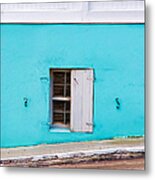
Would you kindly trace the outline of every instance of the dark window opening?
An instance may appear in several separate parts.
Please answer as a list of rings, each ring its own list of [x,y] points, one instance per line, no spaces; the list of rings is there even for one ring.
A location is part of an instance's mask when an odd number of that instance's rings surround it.
[[[58,126],[65,127],[69,127],[70,123],[70,97],[71,93],[70,88],[71,88],[70,84],[71,80],[71,75],[70,71],[66,70],[53,70],[52,73],[52,102],[53,116],[53,120],[52,124]]]

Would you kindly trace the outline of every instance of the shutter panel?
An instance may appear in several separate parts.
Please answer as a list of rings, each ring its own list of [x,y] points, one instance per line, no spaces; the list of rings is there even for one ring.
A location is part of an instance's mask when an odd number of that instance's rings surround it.
[[[92,132],[93,128],[93,71],[92,69],[86,70],[72,70],[71,73],[71,131],[78,132]]]

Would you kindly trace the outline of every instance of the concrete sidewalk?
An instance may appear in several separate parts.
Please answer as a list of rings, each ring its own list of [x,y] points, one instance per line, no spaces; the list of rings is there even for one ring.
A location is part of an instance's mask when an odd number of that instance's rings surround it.
[[[26,147],[10,148],[1,148],[1,160],[18,159],[32,158],[37,160],[38,159],[47,158],[56,156],[60,158],[65,157],[63,158],[68,157],[77,156],[82,154],[86,156],[89,156],[93,154],[105,154],[117,152],[144,152],[144,138],[125,138],[121,139],[105,140],[100,141],[80,142],[69,143],[55,144],[46,144],[35,146]]]

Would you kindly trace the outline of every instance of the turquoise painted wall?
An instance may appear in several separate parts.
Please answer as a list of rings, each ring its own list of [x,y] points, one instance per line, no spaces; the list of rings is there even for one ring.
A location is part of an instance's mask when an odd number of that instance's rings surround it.
[[[103,24],[97,25],[60,25],[62,24],[36,25],[4,24],[1,27],[1,111],[1,147],[10,147],[32,145],[46,143],[54,143],[78,141],[98,140],[122,136],[135,136],[144,135],[144,24],[108,25]],[[94,123],[95,125],[93,134],[85,133],[71,133],[49,132],[49,68],[58,67],[72,68],[80,67],[85,68],[89,67],[94,68],[95,72],[94,93]],[[115,97],[119,97],[121,105],[120,110],[116,109]],[[28,108],[24,107],[23,97],[28,97]],[[48,77],[47,81],[40,77]]]

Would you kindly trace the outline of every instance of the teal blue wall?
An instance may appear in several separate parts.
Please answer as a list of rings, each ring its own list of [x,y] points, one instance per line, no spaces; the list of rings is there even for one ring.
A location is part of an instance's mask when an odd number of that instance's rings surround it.
[[[63,25],[59,24],[39,25],[34,25],[2,24],[1,29],[1,97],[1,142],[2,147],[9,147],[47,143],[54,143],[80,141],[97,140],[123,136],[135,136],[144,135],[144,24],[116,25],[107,25],[103,24],[97,25]],[[84,133],[71,133],[49,132],[49,69],[54,67],[73,68],[80,67],[85,68],[94,68],[95,73],[94,92],[94,122],[95,126],[92,134]],[[121,105],[120,110],[116,109],[115,97],[119,97]],[[24,107],[23,97],[28,97],[28,107]],[[43,79],[40,77],[47,77],[48,80]]]

